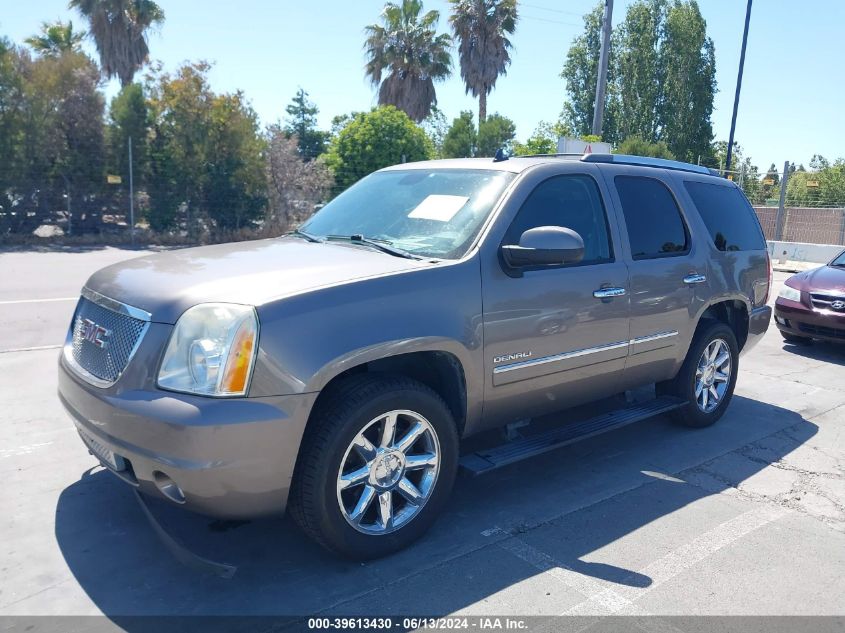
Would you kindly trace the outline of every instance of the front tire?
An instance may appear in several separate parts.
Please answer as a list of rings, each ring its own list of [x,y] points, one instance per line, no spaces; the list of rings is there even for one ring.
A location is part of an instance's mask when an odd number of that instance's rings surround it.
[[[291,489],[290,510],[295,521],[306,534],[328,549],[353,559],[364,560],[386,556],[409,545],[429,528],[446,503],[454,481],[458,462],[458,438],[455,422],[448,407],[438,394],[423,384],[403,376],[364,374],[349,379],[333,390],[315,413],[304,438]]]
[[[670,413],[674,421],[685,426],[699,428],[710,426],[722,417],[732,398],[737,377],[739,352],[734,331],[728,326],[720,321],[703,326],[695,336],[682,366],[674,379],[658,385],[658,395],[669,395],[686,400],[689,404]]]

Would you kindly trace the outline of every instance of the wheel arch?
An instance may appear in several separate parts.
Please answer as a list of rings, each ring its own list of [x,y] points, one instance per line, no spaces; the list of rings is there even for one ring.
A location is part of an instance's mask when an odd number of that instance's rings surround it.
[[[406,376],[428,386],[443,398],[450,410],[456,423],[459,436],[463,434],[469,420],[480,413],[475,411],[472,404],[474,396],[468,388],[467,360],[461,358],[460,345],[455,342],[449,346],[445,340],[436,345],[427,345],[421,350],[419,342],[415,345],[393,343],[387,350],[383,347],[356,352],[331,363],[318,372],[308,390],[320,392],[309,413],[309,421],[322,402],[329,398],[338,385],[351,376],[369,373],[380,373]]]
[[[708,322],[715,321],[724,323],[732,329],[736,338],[738,348],[741,352],[748,339],[748,331],[750,310],[747,301],[735,298],[726,298],[716,300],[708,304],[701,312],[698,317],[695,333],[696,335]]]

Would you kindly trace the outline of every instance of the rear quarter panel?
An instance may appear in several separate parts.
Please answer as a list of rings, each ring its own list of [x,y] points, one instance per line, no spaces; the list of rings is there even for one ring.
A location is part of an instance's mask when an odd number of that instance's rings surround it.
[[[723,251],[716,248],[708,230],[684,184],[689,181],[736,188],[733,183],[719,178],[679,172],[672,175],[676,194],[685,207],[693,211],[689,216],[689,221],[696,224],[696,232],[700,237],[700,246],[708,250],[708,270],[706,274],[708,279],[708,296],[701,306],[696,318],[696,323],[707,308],[713,304],[725,301],[738,301],[744,304],[749,314],[754,309],[766,304],[766,290],[769,278],[769,267],[766,244],[762,229],[759,229],[761,248],[757,250]],[[758,228],[760,226],[752,207],[748,203],[747,212],[752,215]]]

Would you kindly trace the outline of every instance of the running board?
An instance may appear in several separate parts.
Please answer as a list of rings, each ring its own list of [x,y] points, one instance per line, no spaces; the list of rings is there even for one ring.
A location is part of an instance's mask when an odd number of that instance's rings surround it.
[[[661,414],[683,407],[687,402],[677,398],[663,396],[633,406],[615,410],[580,422],[568,424],[537,435],[508,442],[490,449],[464,455],[460,460],[460,467],[473,477],[507,465],[634,423]]]

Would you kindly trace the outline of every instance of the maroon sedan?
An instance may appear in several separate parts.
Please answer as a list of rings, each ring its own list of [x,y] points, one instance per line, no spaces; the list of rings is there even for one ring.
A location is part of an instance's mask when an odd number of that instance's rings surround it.
[[[786,280],[775,303],[775,323],[786,341],[796,343],[806,343],[812,339],[845,342],[845,250],[827,265],[794,275]]]

